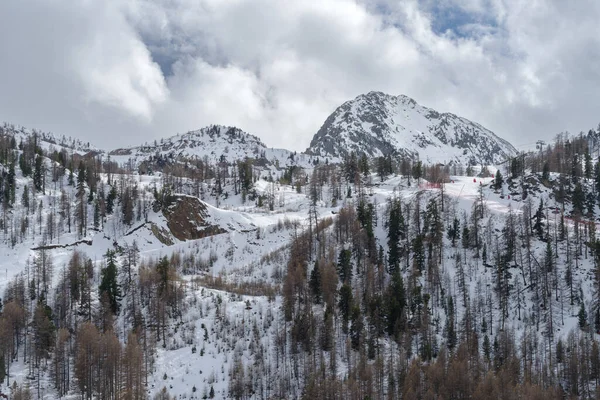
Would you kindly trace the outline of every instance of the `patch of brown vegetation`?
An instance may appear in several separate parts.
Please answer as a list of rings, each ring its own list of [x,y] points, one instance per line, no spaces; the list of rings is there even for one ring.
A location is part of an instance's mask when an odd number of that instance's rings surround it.
[[[280,291],[279,287],[262,281],[248,282],[230,282],[219,276],[207,276],[199,276],[193,279],[194,283],[207,288],[219,290],[240,295],[253,296],[265,296],[272,300],[274,300],[276,296]]]

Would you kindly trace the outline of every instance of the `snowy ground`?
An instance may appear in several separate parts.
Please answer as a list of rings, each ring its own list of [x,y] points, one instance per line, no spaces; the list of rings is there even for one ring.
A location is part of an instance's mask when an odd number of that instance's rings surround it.
[[[83,244],[51,250],[55,273],[55,282],[75,249],[81,250],[100,267],[104,254],[117,243],[122,246],[129,245],[136,241],[144,258],[156,258],[178,252],[183,255],[192,254],[207,260],[211,253],[218,255],[209,270],[203,273],[234,281],[272,282],[275,274],[284,270],[285,260],[264,261],[265,255],[281,251],[290,241],[296,229],[301,229],[308,224],[308,212],[310,201],[305,193],[297,193],[293,186],[276,185],[276,208],[272,211],[257,207],[253,202],[242,203],[240,197],[231,196],[217,207],[209,205],[209,222],[223,227],[227,233],[202,239],[184,242],[176,240],[173,246],[163,245],[146,226],[128,235],[123,235],[142,223],[137,221],[132,227],[121,227],[112,219],[108,220],[103,232],[90,232],[91,245]],[[171,394],[193,398],[201,398],[213,388],[217,399],[227,397],[229,375],[235,353],[245,364],[253,362],[249,350],[251,342],[261,343],[268,350],[272,345],[273,338],[278,329],[280,297],[273,302],[264,296],[240,296],[206,288],[194,287],[192,275],[186,277],[189,288],[187,294],[190,307],[177,327],[172,326],[165,348],[159,346],[154,371],[150,378],[149,392],[155,393],[165,386]],[[486,210],[499,217],[511,212],[519,214],[524,202],[493,191],[488,187],[492,179],[452,176],[444,191],[459,216],[463,209],[469,213],[483,188]],[[403,177],[392,177],[381,183],[373,176],[374,185],[365,189],[372,202],[378,203],[378,213],[382,217],[386,201],[392,196],[400,196],[407,199],[419,196],[439,196],[440,189],[424,189],[413,183],[410,188]],[[31,262],[36,253],[31,249],[39,244],[39,237],[31,237],[14,247],[0,246],[0,294],[4,291],[8,282]],[[470,275],[470,289],[473,293],[493,283],[492,271],[480,268],[480,261],[471,260],[475,267]],[[354,198],[345,199],[336,207],[332,207],[325,188],[323,201],[318,203],[317,211],[320,218],[332,216],[347,202],[354,202]],[[586,294],[592,290],[589,278],[591,260],[581,260],[581,267],[576,276]],[[578,323],[572,306],[562,316],[560,331],[566,333]],[[160,176],[136,176],[139,186],[148,189],[160,181]],[[11,371],[11,379],[24,380],[27,373],[26,365],[16,363]],[[516,316],[520,310],[525,315],[532,310],[513,308],[509,311],[518,335],[522,330],[523,324],[517,324]],[[79,238],[73,233],[63,235],[56,241],[61,244],[75,243]],[[165,226],[166,222],[161,214],[150,212],[148,219],[159,226]],[[262,194],[270,190],[270,183],[261,179],[256,184],[257,193]],[[376,234],[380,239],[386,236],[382,223],[376,227]],[[230,337],[247,337],[248,343],[233,343]],[[447,279],[455,280],[455,270],[446,267]],[[226,335],[232,329],[239,330],[237,335]],[[543,249],[539,244],[535,254],[541,254]],[[48,195],[40,200],[47,201],[52,197]],[[261,327],[256,335],[254,326]],[[452,266],[453,260],[444,262]]]

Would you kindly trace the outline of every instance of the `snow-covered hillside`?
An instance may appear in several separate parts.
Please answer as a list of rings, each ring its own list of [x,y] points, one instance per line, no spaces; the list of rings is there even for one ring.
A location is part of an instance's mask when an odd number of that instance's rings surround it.
[[[469,378],[469,391],[514,371],[522,371],[544,391],[560,386],[574,394],[573,379],[563,358],[577,353],[576,362],[591,368],[596,359],[591,355],[600,327],[600,241],[596,240],[600,165],[594,170],[586,138],[575,138],[543,154],[530,154],[497,166],[419,165],[418,169],[395,159],[380,169],[378,160],[361,161],[359,173],[349,163],[315,162],[316,157],[281,151],[271,162],[260,153],[269,151],[259,140],[232,128],[213,127],[162,141],[161,145],[112,152],[111,160],[126,164],[172,159],[177,168],[151,171],[114,168],[100,151],[95,157],[81,157],[74,172],[65,156],[54,159],[27,134],[20,149],[11,136],[0,136],[0,204],[3,212],[0,221],[0,362],[0,370],[17,389],[0,382],[0,392],[15,395],[28,386],[35,398],[167,398],[167,393],[181,399],[214,398],[410,398],[411,390],[427,385],[409,385],[411,376],[422,376],[425,383],[441,379],[451,387],[435,390],[457,390],[454,381]],[[508,386],[511,392],[523,390],[520,376]],[[211,160],[204,165],[189,162],[200,157]],[[440,364],[437,378],[428,375]],[[472,398],[489,398],[486,385],[483,394]],[[456,370],[466,371],[460,378],[451,374]]]
[[[73,153],[81,155],[89,153],[102,153],[101,150],[88,142],[84,142],[77,138],[67,137],[63,135],[57,135],[51,132],[45,132],[16,125],[5,123],[0,128],[0,135],[4,135],[14,137],[17,143],[27,140],[27,138],[35,136],[38,141],[38,145],[46,151],[53,150],[59,151],[66,150],[69,154]]]
[[[341,157],[353,151],[359,154],[363,153],[372,156],[397,154],[431,163],[457,162],[466,165],[482,165],[499,163],[516,154],[515,147],[480,125],[450,113],[440,113],[434,110],[420,105],[414,100],[403,95],[393,96],[379,92],[369,92],[343,104],[330,115],[311,141],[307,154]]]
[[[131,162],[136,166],[151,157],[174,161],[179,160],[189,161],[194,160],[207,161],[214,164],[221,163],[232,163],[236,161],[242,161],[247,158],[257,160],[256,165],[269,166],[283,168],[287,166],[296,165],[304,168],[312,166],[319,157],[296,153],[288,150],[269,148],[257,137],[234,127],[228,127],[216,125],[212,125],[201,129],[177,135],[164,139],[132,148],[112,150],[109,154],[112,160],[123,164]],[[326,161],[321,156],[321,161]]]

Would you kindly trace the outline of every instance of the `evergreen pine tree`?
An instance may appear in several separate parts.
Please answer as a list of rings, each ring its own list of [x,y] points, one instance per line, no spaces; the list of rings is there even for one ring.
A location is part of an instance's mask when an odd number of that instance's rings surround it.
[[[390,211],[388,227],[388,262],[390,275],[395,273],[394,272],[399,270],[400,261],[403,254],[401,248],[400,241],[405,238],[405,225],[402,213],[400,200],[396,199],[392,199],[390,206]]]
[[[580,183],[576,183],[572,196],[573,214],[577,216],[580,216],[584,214],[584,210],[586,197],[585,193]]]
[[[340,298],[338,304],[340,311],[342,319],[342,329],[344,333],[348,334],[348,324],[353,303],[353,297],[351,288],[348,284],[344,284],[340,290]]]
[[[500,171],[500,169],[498,169],[496,173],[495,179],[494,182],[494,188],[495,190],[499,190],[501,189],[504,182],[504,179]]]
[[[119,309],[120,292],[120,288],[117,280],[118,276],[117,275],[118,273],[115,258],[115,253],[109,250],[106,254],[107,262],[106,267],[101,270],[101,282],[99,288],[99,292],[101,296],[106,294],[110,305],[111,310],[115,315]]]
[[[383,301],[386,308],[385,313],[388,335],[395,337],[401,332],[404,331],[404,316],[406,304],[406,294],[402,276],[398,270],[392,276],[391,282],[386,291]]]
[[[358,351],[360,348],[362,333],[364,326],[361,312],[360,307],[357,303],[352,307],[351,316],[351,324],[350,331],[351,345],[354,350]]]
[[[351,258],[352,252],[348,249],[341,249],[338,259],[338,273],[341,281],[345,283],[349,282],[352,277],[352,267]]]
[[[587,313],[585,309],[584,303],[582,300],[578,314],[578,320],[579,326],[582,330],[583,329],[587,326]]]
[[[314,303],[320,305],[322,297],[321,280],[321,275],[319,265],[316,261],[310,276],[309,284]]]

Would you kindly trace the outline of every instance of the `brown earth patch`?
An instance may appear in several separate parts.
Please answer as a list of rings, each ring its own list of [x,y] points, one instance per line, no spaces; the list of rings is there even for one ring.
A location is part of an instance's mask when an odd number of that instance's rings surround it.
[[[206,204],[201,201],[197,198],[189,196],[174,196],[168,207],[163,208],[163,213],[167,220],[167,225],[173,236],[180,240],[190,240],[199,239],[228,232],[226,230],[218,226],[207,223],[208,212]]]

